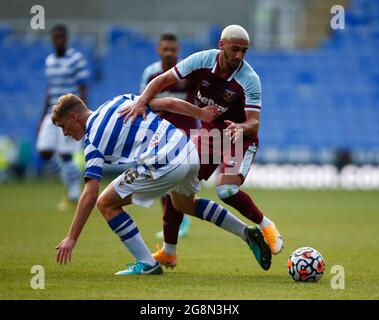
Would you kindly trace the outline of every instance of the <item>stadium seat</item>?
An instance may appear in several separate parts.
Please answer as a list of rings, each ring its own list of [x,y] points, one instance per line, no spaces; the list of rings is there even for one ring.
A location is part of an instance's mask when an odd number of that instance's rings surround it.
[[[379,34],[379,0],[354,0],[346,11],[346,29],[332,32],[329,37],[323,40],[319,48],[290,50],[250,50],[246,55],[246,59],[260,75],[263,91],[262,123],[260,133],[261,143],[268,148],[301,148],[308,147],[315,150],[321,146],[327,151],[348,147],[361,150],[377,149],[379,144]],[[0,134],[8,132],[16,125],[16,115],[25,118],[22,128],[16,128],[12,132],[19,135],[33,135],[41,112],[44,97],[45,81],[43,72],[44,60],[51,51],[50,43],[45,39],[30,39],[14,37],[10,28],[0,24],[0,101],[7,101],[8,105],[1,105]],[[101,55],[97,55],[95,39],[83,37],[72,39],[71,45],[83,52],[89,62],[93,77],[90,84],[89,102],[94,108],[110,97],[125,92],[138,92],[141,74],[146,66],[158,59],[155,49],[156,39],[147,39],[132,28],[113,26],[108,31],[107,48]],[[203,43],[199,43],[192,39],[180,39],[182,58],[202,49]],[[209,41],[214,41],[215,35],[220,34],[217,26],[209,31]],[[17,114],[13,109],[12,105],[17,105]]]

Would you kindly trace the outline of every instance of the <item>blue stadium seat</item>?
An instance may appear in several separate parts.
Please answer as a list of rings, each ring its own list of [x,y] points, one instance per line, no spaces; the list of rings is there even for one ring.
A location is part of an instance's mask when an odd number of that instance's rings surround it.
[[[288,51],[278,50],[249,50],[245,58],[260,75],[263,91],[260,137],[263,146],[280,148],[301,146],[314,150],[322,148],[329,150],[346,147],[365,150],[377,148],[379,141],[379,0],[354,0],[347,10],[347,29],[334,31],[318,48]],[[46,55],[51,52],[51,44],[45,40],[16,38],[8,28],[0,27],[0,101],[7,101],[9,105],[1,106],[0,131],[11,130],[20,115],[25,119],[25,125],[13,131],[18,135],[33,134],[42,108],[45,91],[45,83],[43,68]],[[147,39],[131,28],[114,26],[108,31],[108,47],[104,54],[97,56],[94,39],[82,38],[72,39],[71,45],[84,53],[90,64],[90,68],[96,72],[96,78],[90,83],[89,102],[91,107],[96,107],[112,96],[127,92],[138,92],[141,75],[145,67],[158,59],[155,49],[156,40]],[[201,44],[191,39],[180,39],[181,54],[183,58],[201,49]],[[13,105],[17,105],[18,112],[14,112]]]

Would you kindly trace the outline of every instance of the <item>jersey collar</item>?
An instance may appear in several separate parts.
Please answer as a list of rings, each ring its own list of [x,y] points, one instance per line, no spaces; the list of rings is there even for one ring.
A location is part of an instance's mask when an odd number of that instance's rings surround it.
[[[241,69],[244,62],[244,60],[242,60],[238,66],[235,70],[235,71],[231,73],[232,74],[228,77],[227,81],[230,82]],[[217,75],[219,73],[219,69],[220,69],[218,60],[220,52],[219,52],[216,57],[215,63],[211,71],[213,74]]]
[[[96,113],[97,112],[92,111],[91,112],[86,121],[86,128],[85,133],[88,134],[91,128],[93,123],[93,119]]]

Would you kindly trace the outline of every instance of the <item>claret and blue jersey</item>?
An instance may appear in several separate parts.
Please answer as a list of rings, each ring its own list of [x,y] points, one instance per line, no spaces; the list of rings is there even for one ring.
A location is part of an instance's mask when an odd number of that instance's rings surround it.
[[[202,126],[208,128],[213,126],[221,128],[225,127],[224,120],[229,120],[238,123],[246,121],[246,116],[245,111],[253,111],[260,112],[261,108],[261,86],[259,77],[251,66],[247,62],[243,60],[235,71],[230,75],[228,79],[223,79],[217,75],[219,70],[218,58],[220,50],[213,49],[196,53],[181,61],[171,70],[177,79],[194,79],[198,85],[197,100],[199,106],[214,105],[223,113],[210,125],[203,123]]]
[[[186,135],[166,120],[162,119],[157,115],[148,107],[146,111],[146,121],[140,115],[131,125],[130,121],[123,123],[124,117],[119,117],[119,110],[135,102],[139,97],[131,94],[125,94],[116,97],[106,102],[95,111],[91,113],[86,122],[86,129],[84,141],[85,147],[84,151],[86,164],[85,177],[100,180],[102,177],[102,169],[104,164],[121,164],[125,169],[135,167],[140,173],[145,172],[155,179],[166,174],[175,168],[186,159],[188,154],[195,146]]]

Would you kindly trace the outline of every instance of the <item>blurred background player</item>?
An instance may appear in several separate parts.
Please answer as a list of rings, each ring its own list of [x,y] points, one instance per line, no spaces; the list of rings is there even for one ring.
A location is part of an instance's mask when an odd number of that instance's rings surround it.
[[[145,68],[142,77],[140,88],[140,92],[142,92],[150,81],[173,67],[178,63],[179,45],[177,35],[170,33],[161,34],[157,48],[157,52],[160,58],[160,61],[155,62]],[[196,86],[195,82],[192,80],[184,79],[167,87],[158,94],[157,97],[175,97],[189,102],[193,104],[195,100]],[[173,124],[178,128],[184,130],[187,135],[190,136],[190,130],[198,127],[198,123],[196,119],[182,115],[169,112],[161,111],[160,116]],[[179,230],[178,236],[182,237],[187,235],[190,227],[190,218],[188,215],[184,215]],[[155,235],[159,238],[163,238],[163,231],[160,231]],[[167,196],[161,198],[163,207],[166,208],[165,201]]]
[[[56,103],[60,96],[69,93],[79,94],[83,101],[87,101],[87,89],[86,82],[89,76],[89,71],[87,66],[87,62],[82,54],[73,48],[67,48],[68,36],[66,27],[63,25],[55,25],[51,31],[51,37],[55,52],[50,54],[46,59],[45,64],[45,73],[48,85],[43,113],[38,128],[37,149],[42,159],[48,162],[50,168],[55,174],[60,176],[66,189],[66,195],[58,205],[58,210],[66,210],[72,204],[76,203],[80,195],[80,172],[73,160],[73,153],[80,150],[82,144],[69,137],[65,137],[60,129],[53,125],[50,116],[52,108]]]
[[[221,169],[216,188],[217,194],[222,201],[234,208],[251,221],[259,225],[273,254],[277,254],[281,251],[283,244],[281,237],[274,223],[267,218],[255,204],[249,195],[240,189],[252,164],[258,148],[258,134],[261,106],[261,86],[259,77],[254,70],[244,59],[249,46],[249,36],[246,30],[238,25],[230,25],[223,30],[219,42],[219,50],[214,49],[196,53],[178,63],[175,67],[156,78],[147,86],[136,104],[123,112],[127,118],[135,119],[138,115],[145,114],[146,105],[158,92],[182,79],[195,79],[198,85],[197,100],[199,107],[210,105],[216,106],[223,114],[210,124],[202,123],[202,128],[208,129],[204,135],[200,132],[198,139],[207,140],[207,132],[213,129],[220,130],[221,139],[225,138],[222,132],[225,128],[233,143],[232,148],[233,153],[234,143],[239,137],[239,135],[243,135],[243,155],[239,155],[231,161],[227,157],[225,150],[221,150],[222,161]],[[176,260],[175,246],[177,242],[178,227],[180,222],[177,217],[181,215],[173,207],[165,211],[164,224],[164,246],[153,256],[163,264],[170,264],[170,260]],[[199,175],[200,180],[208,180],[220,163],[203,163],[202,154],[212,155],[216,148],[216,144],[210,142],[207,149],[200,148],[201,164]],[[219,146],[223,145],[222,140]],[[234,169],[233,174],[229,173]]]

